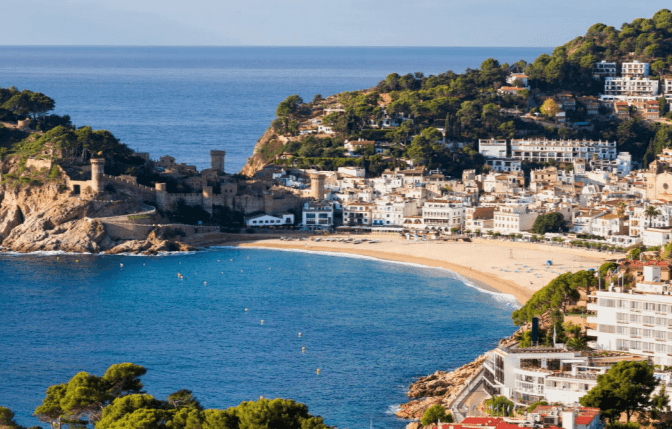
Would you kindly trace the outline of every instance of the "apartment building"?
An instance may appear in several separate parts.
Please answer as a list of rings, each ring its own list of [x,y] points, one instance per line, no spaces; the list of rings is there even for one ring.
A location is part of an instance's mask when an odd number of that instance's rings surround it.
[[[532,227],[539,213],[535,212],[529,210],[527,205],[517,204],[506,204],[497,207],[494,213],[493,226],[493,231],[503,234],[519,233],[525,231],[529,231]]]
[[[473,232],[478,231],[484,232],[493,228],[495,207],[467,207],[465,214],[465,229]]]
[[[672,287],[661,281],[661,267],[652,265],[643,267],[644,277],[643,281],[637,283],[635,288],[627,290],[612,285],[608,290],[597,290],[590,296],[597,301],[588,304],[588,310],[595,311],[597,316],[588,318],[587,322],[598,328],[588,330],[588,335],[596,337],[597,349],[623,351],[648,357],[655,365],[668,366],[672,365]]]
[[[449,230],[453,228],[463,229],[465,225],[466,212],[466,208],[463,203],[455,200],[445,200],[434,199],[425,201],[422,207],[422,222],[424,226],[435,227],[441,228],[445,230]]]
[[[504,158],[502,159],[490,158],[486,158],[486,163],[493,171],[498,172],[517,172],[522,171],[522,162],[519,160],[513,160]]]
[[[379,201],[375,203],[372,212],[372,225],[379,226],[398,226],[403,224],[403,218],[411,216],[415,216],[420,214],[419,201],[415,200],[404,200],[388,201]]]
[[[309,201],[304,204],[302,216],[303,226],[310,230],[328,229],[334,225],[334,202],[325,202]]]
[[[484,364],[485,380],[495,392],[505,396],[518,405],[525,406],[540,401],[546,401],[550,403],[574,404],[591,389],[597,385],[597,376],[606,372],[606,368],[593,367],[589,357],[583,355],[579,352],[569,351],[559,347],[538,347],[520,348],[516,346],[508,347],[501,346],[487,353]]]
[[[484,157],[489,158],[506,158],[507,154],[507,140],[489,139],[479,139],[479,151]]]
[[[347,226],[363,226],[372,224],[374,204],[368,202],[358,201],[343,203],[343,223]]]
[[[621,68],[621,75],[625,77],[636,77],[640,78],[649,77],[650,67],[649,63],[644,63],[636,60],[632,62],[626,62],[622,63]]]
[[[645,103],[645,107],[643,111],[643,115],[644,119],[655,120],[660,118],[660,103],[656,100],[649,100]]]
[[[669,100],[670,97],[672,97],[672,79],[666,79],[662,80],[662,85],[661,92],[664,94],[665,98]]]
[[[615,78],[607,78],[605,82],[604,93],[602,99],[621,99],[627,96],[652,97],[658,94],[659,90],[659,80],[646,79],[633,77],[617,77]]]
[[[603,60],[602,62],[594,63],[592,73],[593,71],[593,77],[598,79],[601,78],[612,77],[616,77],[617,73],[617,64],[614,62],[608,62]]]
[[[572,162],[577,158],[590,159],[594,157],[612,160],[617,158],[617,153],[616,142],[603,141],[577,140],[550,140],[543,138],[535,139],[515,139],[511,141],[511,146],[512,158],[525,161],[546,162],[552,161],[561,162]]]

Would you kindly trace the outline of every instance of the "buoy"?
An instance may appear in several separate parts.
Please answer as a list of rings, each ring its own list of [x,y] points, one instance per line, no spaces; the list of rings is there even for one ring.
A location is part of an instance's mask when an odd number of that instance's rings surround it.
[[[230,259],[231,263],[233,260],[234,259]]]
[[[305,347],[302,347],[302,352],[305,353]]]
[[[302,333],[300,331],[298,334],[299,337],[302,337]]]
[[[204,285],[207,285],[207,281],[204,281]]]
[[[218,262],[220,262],[219,258],[217,261]]]
[[[245,312],[248,312],[248,308],[245,308]]]
[[[80,261],[78,260],[74,261],[77,263]]]
[[[318,376],[320,373],[320,369],[318,368],[316,372]]]
[[[120,263],[120,267],[123,268],[123,263]]]
[[[147,264],[143,262],[143,266],[145,266]]]
[[[249,256],[247,258],[249,261]]]
[[[176,276],[181,277],[181,274],[179,273],[176,274],[178,275]]]
[[[56,260],[58,260],[56,261],[60,260],[60,257],[57,256]]]
[[[243,273],[243,270],[241,270],[241,273]]]
[[[264,320],[262,318],[261,323],[262,326],[264,324]]]
[[[269,267],[268,270],[271,270],[271,267]]]

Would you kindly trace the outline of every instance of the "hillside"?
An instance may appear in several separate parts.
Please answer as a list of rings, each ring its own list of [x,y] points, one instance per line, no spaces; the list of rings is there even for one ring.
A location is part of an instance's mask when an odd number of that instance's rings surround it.
[[[342,93],[325,98],[318,94],[308,103],[295,94],[278,105],[277,118],[257,145],[242,173],[249,175],[272,163],[332,170],[344,165],[359,165],[365,167],[370,175],[377,176],[387,168],[402,167],[414,163],[441,170],[447,175],[458,176],[465,168],[483,170],[485,161],[477,152],[477,140],[484,138],[508,139],[537,136],[565,139],[617,140],[619,150],[631,152],[634,160],[645,165],[663,148],[671,144],[672,128],[665,121],[647,121],[635,114],[624,118],[613,114],[613,105],[600,105],[599,115],[590,115],[588,106],[604,88],[604,78],[593,77],[593,65],[602,60],[618,62],[636,60],[651,63],[651,78],[670,77],[672,62],[672,12],[662,9],[650,19],[638,18],[618,29],[601,24],[592,25],[585,34],[555,49],[551,55],[543,54],[530,64],[522,60],[512,64],[503,64],[492,58],[486,59],[478,69],[469,69],[460,74],[449,71],[436,75],[425,76],[421,73],[402,75],[390,74],[375,87],[358,91]],[[541,105],[548,99],[567,92],[577,100],[577,109],[567,112],[568,122],[582,126],[569,126],[554,122],[552,115],[541,121]],[[524,73],[528,78],[528,89],[518,80],[511,81],[510,76]],[[661,102],[662,114],[669,112],[668,102]],[[361,140],[365,143],[350,145],[347,155],[345,143]],[[520,89],[507,90],[508,84]],[[527,164],[526,169],[537,167]]]

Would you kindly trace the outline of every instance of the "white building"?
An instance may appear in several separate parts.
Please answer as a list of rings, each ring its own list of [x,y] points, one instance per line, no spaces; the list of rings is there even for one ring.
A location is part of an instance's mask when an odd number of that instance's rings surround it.
[[[646,78],[626,77],[616,77],[614,78],[606,78],[604,92],[602,99],[617,100],[623,99],[627,96],[632,97],[653,97],[658,94],[660,81]]]
[[[532,228],[539,213],[530,211],[527,205],[522,205],[510,204],[498,206],[494,213],[493,226],[493,231],[503,234],[519,233],[524,231],[528,231]]]
[[[649,63],[643,63],[636,60],[632,62],[626,62],[622,63],[621,68],[621,75],[625,77],[639,77],[641,78],[649,76],[650,68]]]
[[[335,134],[335,133],[330,126],[322,125],[318,125],[318,129],[317,130],[319,134]]]
[[[245,219],[246,227],[257,227],[280,226],[288,226],[294,224],[294,214],[289,213],[285,213],[278,216],[273,216],[264,214],[252,217]]]
[[[526,161],[545,162],[553,161],[560,162],[572,162],[579,157],[587,160],[593,158],[613,160],[617,158],[617,153],[616,142],[583,140],[550,140],[543,138],[535,139],[515,139],[511,141],[511,146],[512,158]]]
[[[323,202],[309,201],[304,204],[302,216],[303,226],[310,230],[327,229],[333,226],[334,222],[334,202]]]
[[[371,225],[373,220],[373,212],[374,204],[361,201],[356,201],[343,204],[343,223],[348,226]]]
[[[568,405],[574,405],[591,389],[597,385],[597,375],[607,371],[605,367],[598,368],[591,366],[588,356],[582,356],[580,352],[569,351],[562,348],[542,347],[521,348],[519,347],[500,347],[487,353],[484,368],[488,374],[484,378],[496,392],[508,398],[518,405],[528,405],[542,400],[551,403],[560,403]]]
[[[522,83],[522,84],[525,88],[529,88],[528,83],[528,77],[526,74],[520,73],[512,73],[507,77],[506,82],[510,85],[514,85],[516,81],[518,81]]]
[[[672,365],[672,309],[672,288],[660,281],[661,271],[660,266],[644,266],[644,281],[637,283],[635,290],[626,291],[612,285],[608,291],[600,290],[594,292],[592,296],[597,298],[597,303],[588,303],[588,310],[597,312],[596,316],[587,318],[587,323],[596,325],[597,329],[588,330],[588,335],[597,337],[596,344],[598,349],[623,351],[650,357],[656,365],[667,366]]]
[[[642,233],[642,243],[646,246],[664,246],[672,241],[672,227],[665,227],[661,228],[645,228]]]
[[[402,226],[404,217],[416,216],[420,214],[419,201],[415,200],[401,199],[403,200],[391,201],[376,201],[372,213],[372,225],[377,226]]]
[[[615,62],[608,62],[603,60],[603,61],[593,64],[593,77],[597,78],[606,77],[615,77],[617,74],[617,66]]]
[[[479,151],[484,157],[489,158],[506,158],[507,154],[507,140],[487,139],[479,139]]]
[[[366,171],[364,167],[351,166],[348,166],[344,167],[339,167],[338,169],[338,173],[345,175],[359,178],[363,178],[365,177],[365,173]]]
[[[505,159],[487,158],[486,163],[493,171],[500,172],[515,172],[522,171],[522,161],[518,160]]]
[[[441,200],[435,199],[433,200],[427,200],[422,207],[422,219],[424,227],[433,227],[445,230],[449,230],[453,228],[464,229],[466,208],[462,202],[451,200]]]

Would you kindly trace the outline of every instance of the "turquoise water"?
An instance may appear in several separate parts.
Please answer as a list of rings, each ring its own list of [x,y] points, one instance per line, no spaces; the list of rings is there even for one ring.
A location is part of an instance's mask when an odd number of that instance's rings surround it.
[[[406,401],[405,389],[417,376],[460,366],[497,344],[498,340],[514,330],[509,316],[514,304],[510,297],[481,291],[447,271],[355,258],[282,251],[249,249],[224,249],[200,253],[155,257],[60,255],[0,255],[0,268],[3,273],[0,301],[2,350],[0,354],[0,403],[16,411],[20,424],[37,424],[31,415],[49,385],[65,381],[80,370],[101,374],[112,363],[131,361],[149,368],[144,380],[147,391],[161,398],[179,389],[190,388],[206,407],[226,407],[260,397],[288,397],[306,403],[312,412],[323,416],[328,424],[352,428],[368,426],[371,417],[376,427],[399,428],[406,424],[392,415],[393,406]]]
[[[76,126],[90,125],[97,129],[108,129],[134,149],[150,153],[153,159],[167,154],[202,168],[209,166],[209,149],[227,150],[227,172],[237,172],[243,167],[256,142],[273,120],[277,104],[291,94],[298,94],[308,101],[319,92],[322,96],[374,86],[392,71],[402,74],[421,71],[428,75],[448,71],[462,72],[468,67],[478,67],[485,58],[492,57],[510,63],[523,59],[530,61],[542,53],[551,53],[551,48],[349,48],[182,47],[0,47],[0,87],[15,86],[43,92],[57,100],[56,114],[70,114]]]

